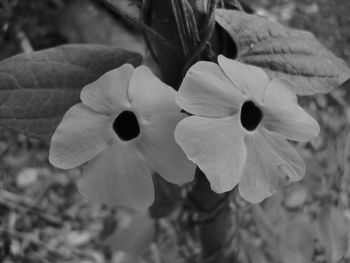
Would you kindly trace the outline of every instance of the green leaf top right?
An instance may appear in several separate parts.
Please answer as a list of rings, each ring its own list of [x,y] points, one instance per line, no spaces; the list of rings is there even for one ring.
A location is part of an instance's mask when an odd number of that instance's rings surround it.
[[[280,77],[290,80],[296,93],[300,95],[311,95],[319,93],[326,93],[337,87],[350,78],[350,69],[343,60],[337,57],[324,47],[316,38],[313,34],[307,31],[292,29],[279,24],[266,18],[255,15],[250,15],[239,11],[220,9],[216,11],[216,22],[225,29],[231,37],[237,46],[237,60],[263,68],[270,78]]]

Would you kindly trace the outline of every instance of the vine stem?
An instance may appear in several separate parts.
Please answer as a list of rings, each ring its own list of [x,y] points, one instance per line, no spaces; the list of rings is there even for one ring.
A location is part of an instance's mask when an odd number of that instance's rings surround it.
[[[190,211],[193,215],[202,215],[199,221],[197,216],[193,223],[194,227],[197,229],[202,249],[202,262],[205,263],[235,263],[235,254],[233,250],[232,244],[236,229],[234,225],[235,223],[234,214],[230,205],[230,194],[217,194],[211,190],[210,185],[204,174],[197,168],[196,179],[196,183],[193,189],[188,195],[187,202],[189,202]]]
[[[183,51],[181,57],[167,48],[158,41],[157,42],[150,38],[151,43],[158,58],[159,64],[162,71],[162,81],[178,90],[183,78],[183,73],[199,58],[203,55],[208,43],[215,48],[218,48],[212,52],[216,55],[222,43],[217,43],[218,40],[215,29],[215,10],[219,0],[186,0],[191,6],[196,24],[196,28],[188,28],[186,23],[193,24],[190,17],[188,21],[180,21],[182,17],[186,17],[185,14],[177,14],[175,13],[185,11],[183,7],[173,10],[175,4],[185,3],[185,0],[180,1],[162,0],[143,0],[146,5],[144,8],[144,16],[146,23],[173,43],[179,49],[183,49],[184,43],[192,43],[193,32],[196,30],[201,33],[199,40],[195,42],[187,56]],[[181,231],[189,235],[194,234],[201,247],[201,260],[198,262],[207,263],[234,263],[236,255],[233,247],[233,243],[236,237],[235,216],[233,208],[231,207],[229,194],[217,194],[211,190],[210,185],[205,176],[198,168],[196,174],[196,180],[184,199],[182,208],[184,217],[179,216],[179,221],[181,221]],[[154,206],[154,211],[161,210],[161,207]],[[159,195],[157,199],[161,200],[167,197]],[[204,6],[206,10],[198,10],[199,6]],[[186,14],[191,17],[191,11]],[[178,25],[179,21],[184,24]],[[191,39],[186,39],[186,37],[191,37]]]
[[[210,0],[209,3],[208,13],[206,17],[206,21],[204,23],[205,28],[204,30],[205,34],[191,56],[187,59],[186,63],[183,70],[183,76],[186,74],[187,70],[191,67],[194,62],[204,50],[208,42],[212,36],[215,28],[215,12],[218,1],[219,0]]]

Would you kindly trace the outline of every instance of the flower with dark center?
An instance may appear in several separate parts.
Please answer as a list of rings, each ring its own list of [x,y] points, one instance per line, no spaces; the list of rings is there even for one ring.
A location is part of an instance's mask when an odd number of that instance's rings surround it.
[[[175,129],[175,139],[187,155],[206,175],[214,192],[221,193],[232,190],[237,184],[242,197],[251,202],[256,203],[261,201],[289,183],[300,180],[305,172],[304,162],[296,151],[286,140],[307,141],[318,135],[320,128],[316,121],[298,105],[296,95],[288,82],[282,79],[274,79],[270,80],[264,71],[257,67],[240,63],[222,56],[218,56],[218,63],[200,61],[191,67],[187,73],[180,87],[176,100],[181,108],[194,115],[181,120]]]
[[[141,66],[135,69],[131,65],[127,64],[105,74],[96,81],[84,87],[81,92],[81,103],[72,107],[67,111],[52,137],[50,149],[49,160],[54,166],[65,169],[73,168],[85,164],[82,177],[79,183],[79,190],[87,197],[95,201],[116,205],[129,207],[139,210],[146,210],[152,203],[154,199],[154,189],[151,175],[156,172],[169,182],[177,184],[183,184],[193,180],[194,176],[195,165],[187,159],[183,151],[176,143],[173,136],[176,124],[186,116],[181,111],[175,100],[176,92],[153,75],[147,67]]]

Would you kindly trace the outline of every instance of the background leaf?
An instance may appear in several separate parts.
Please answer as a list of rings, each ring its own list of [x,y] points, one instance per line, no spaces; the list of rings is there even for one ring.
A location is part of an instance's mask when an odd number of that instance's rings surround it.
[[[40,139],[49,140],[63,115],[70,107],[78,102],[81,88],[100,77],[104,73],[125,63],[130,63],[137,67],[141,62],[141,56],[136,53],[126,51],[101,45],[78,45],[70,44],[26,54],[20,54],[9,58],[0,62],[0,125],[1,125]]]
[[[310,95],[318,93],[325,93],[340,85],[345,81],[350,78],[350,70],[344,62],[329,51],[318,41],[312,33],[301,30],[290,29],[268,19],[254,15],[249,15],[238,11],[218,9],[216,13],[216,20],[229,34],[236,43],[238,50],[238,60],[263,68],[271,78],[278,77],[282,77],[291,80],[296,93],[303,95]]]

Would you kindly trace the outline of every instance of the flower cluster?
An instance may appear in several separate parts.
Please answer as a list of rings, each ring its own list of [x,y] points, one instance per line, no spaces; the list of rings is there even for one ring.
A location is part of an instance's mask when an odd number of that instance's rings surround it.
[[[91,200],[142,210],[147,209],[155,199],[151,173],[156,172],[169,182],[182,185],[193,180],[196,165],[205,173],[214,191],[218,193],[230,191],[238,184],[240,193],[246,200],[256,203],[271,195],[280,188],[301,178],[305,172],[304,163],[296,151],[286,140],[308,141],[319,133],[319,125],[298,104],[295,94],[288,83],[281,79],[270,80],[262,69],[219,56],[218,63],[200,61],[191,67],[184,78],[178,93],[155,77],[147,67],[141,66],[135,69],[129,64],[108,72],[96,81],[83,88],[81,94],[81,102],[68,110],[52,138],[49,159],[54,166],[65,169],[76,167],[84,164],[82,178],[79,183],[79,190]],[[192,115],[181,113],[181,108]]]

